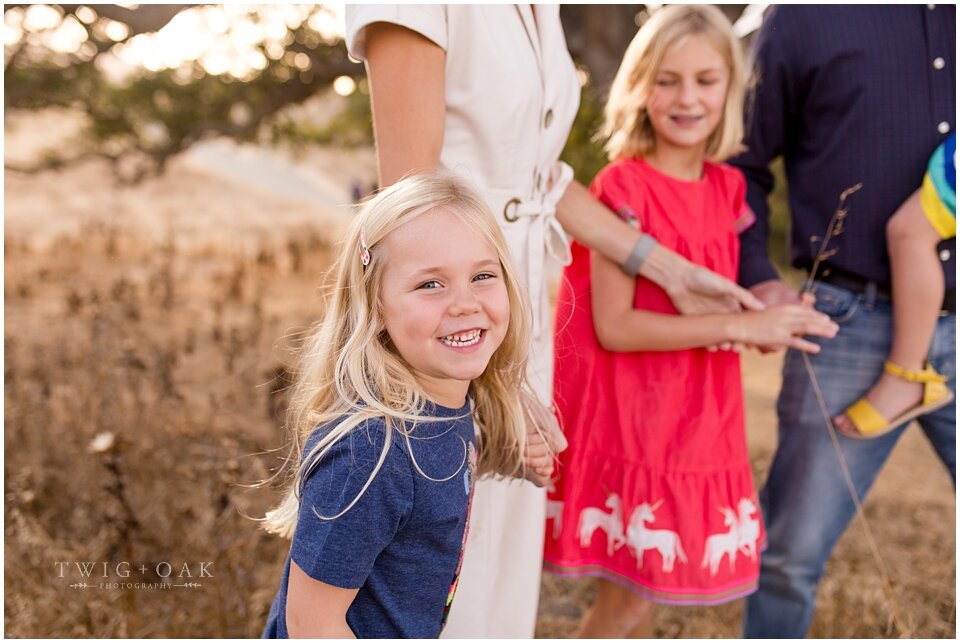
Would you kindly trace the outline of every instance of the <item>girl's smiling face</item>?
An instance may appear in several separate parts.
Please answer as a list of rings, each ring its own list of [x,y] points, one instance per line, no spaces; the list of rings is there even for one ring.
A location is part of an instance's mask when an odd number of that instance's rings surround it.
[[[478,232],[463,222],[456,214],[441,208],[422,215],[403,225],[383,241],[384,264],[380,295],[384,326],[396,349],[430,398],[441,405],[458,408],[464,404],[470,381],[482,374],[490,359],[505,337],[509,318],[510,307],[503,271],[495,248]]]
[[[690,150],[698,148],[705,150],[708,138],[718,126],[723,116],[730,75],[729,69],[724,58],[705,35],[692,35],[677,41],[667,49],[655,76],[653,86],[646,107],[648,116],[656,133],[658,151],[662,146]]]

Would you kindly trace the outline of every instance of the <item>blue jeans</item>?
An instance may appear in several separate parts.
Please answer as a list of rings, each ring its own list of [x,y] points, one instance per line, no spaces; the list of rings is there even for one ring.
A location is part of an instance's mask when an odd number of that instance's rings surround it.
[[[768,549],[762,554],[759,590],[748,598],[744,618],[744,636],[748,638],[803,638],[809,629],[819,580],[829,555],[856,512],[819,404],[800,354],[791,350],[786,357],[778,406],[779,444],[761,499],[768,537]],[[892,311],[890,302],[817,283],[817,309],[830,315],[841,327],[835,339],[821,341],[822,351],[810,358],[831,418],[867,392],[880,375],[892,340]],[[837,435],[859,498],[864,498],[905,427],[873,440],[857,440]],[[955,481],[956,413],[954,403],[918,419],[920,426]],[[940,317],[929,352],[933,367],[949,378],[949,387],[955,391],[955,315]]]

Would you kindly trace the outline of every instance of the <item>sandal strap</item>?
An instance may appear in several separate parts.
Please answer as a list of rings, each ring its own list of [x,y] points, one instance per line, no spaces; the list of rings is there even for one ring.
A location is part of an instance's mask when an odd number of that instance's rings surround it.
[[[939,373],[928,365],[921,371],[911,370],[906,369],[892,362],[888,361],[884,365],[884,371],[900,379],[910,382],[923,383],[946,382],[947,378]]]

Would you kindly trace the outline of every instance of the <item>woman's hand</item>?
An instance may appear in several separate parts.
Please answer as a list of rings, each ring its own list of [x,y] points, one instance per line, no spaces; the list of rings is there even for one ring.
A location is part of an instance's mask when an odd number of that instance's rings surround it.
[[[662,286],[679,312],[685,315],[738,312],[742,310],[763,310],[764,304],[749,291],[706,268],[693,263],[658,245],[651,253],[641,270],[641,274],[646,276],[646,271],[656,272],[658,277],[652,280]]]

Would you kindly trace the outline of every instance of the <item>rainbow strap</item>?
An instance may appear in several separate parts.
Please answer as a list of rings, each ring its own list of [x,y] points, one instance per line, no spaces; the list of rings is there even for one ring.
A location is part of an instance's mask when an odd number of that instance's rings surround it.
[[[955,213],[956,191],[956,172],[955,168],[956,138],[955,133],[951,133],[949,137],[936,149],[929,163],[927,172],[924,177],[920,195],[921,205],[928,219],[943,239],[948,239],[956,236],[956,218]]]

